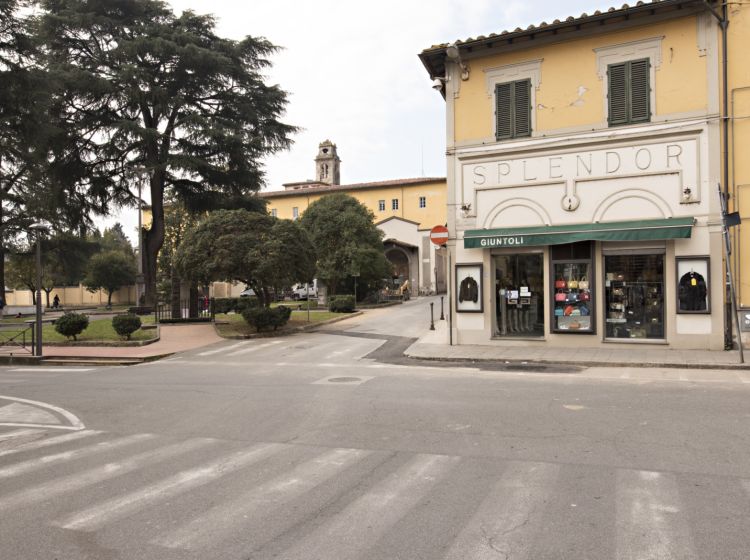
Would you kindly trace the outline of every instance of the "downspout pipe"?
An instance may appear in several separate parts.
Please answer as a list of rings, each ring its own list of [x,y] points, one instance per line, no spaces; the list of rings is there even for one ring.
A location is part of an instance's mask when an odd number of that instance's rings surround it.
[[[722,166],[723,193],[728,209],[730,196],[729,181],[729,124],[728,61],[728,30],[729,20],[727,2],[722,3],[720,14],[711,4],[709,0],[704,0],[704,5],[717,21],[721,31],[722,55],[722,114],[721,118],[722,124],[722,139],[723,143]],[[732,319],[733,314],[730,294],[726,294],[725,327],[725,348],[729,349],[733,346]]]

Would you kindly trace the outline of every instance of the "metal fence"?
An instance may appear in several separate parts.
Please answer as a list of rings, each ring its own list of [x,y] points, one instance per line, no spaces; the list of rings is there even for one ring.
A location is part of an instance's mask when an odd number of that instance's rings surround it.
[[[35,323],[20,323],[0,326],[0,353],[5,355],[22,354],[35,355]]]
[[[161,303],[156,305],[154,309],[156,323],[200,322],[213,322],[215,318],[215,308],[213,298],[209,299],[203,298],[196,298],[194,299],[186,299],[180,300],[178,304],[172,303]]]

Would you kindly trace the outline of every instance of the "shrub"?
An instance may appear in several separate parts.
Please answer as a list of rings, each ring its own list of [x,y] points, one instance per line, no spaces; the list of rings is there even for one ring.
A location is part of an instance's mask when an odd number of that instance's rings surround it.
[[[284,326],[288,321],[291,315],[291,308],[284,306],[279,306],[275,308],[268,308],[260,306],[249,306],[242,310],[242,316],[249,325],[253,327],[259,332],[271,329],[275,330],[280,327]]]
[[[66,313],[55,321],[55,330],[60,334],[67,337],[69,339],[77,340],[77,336],[87,328],[89,324],[89,318],[84,314],[69,312],[71,313]]]
[[[214,300],[214,312],[217,314],[223,314],[232,312],[242,313],[243,310],[249,307],[254,307],[259,305],[259,300],[255,297],[239,297],[235,298],[218,298]]]
[[[130,340],[131,334],[141,328],[141,320],[137,315],[130,313],[117,316],[112,319],[112,325],[117,334]]]
[[[139,315],[149,315],[154,312],[154,308],[150,306],[140,305],[141,306],[136,306],[128,308],[128,313]]]
[[[342,295],[340,296],[332,296],[329,300],[329,311],[341,313],[350,313],[354,311],[355,307],[354,295]]]

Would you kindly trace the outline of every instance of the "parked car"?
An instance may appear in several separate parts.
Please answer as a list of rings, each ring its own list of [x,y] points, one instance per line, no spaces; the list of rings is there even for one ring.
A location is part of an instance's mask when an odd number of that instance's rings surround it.
[[[242,292],[240,293],[240,297],[253,297],[256,295],[253,289],[247,288]]]
[[[295,284],[292,288],[292,299],[296,300],[312,298],[318,298],[318,290],[317,279],[314,279],[311,283],[307,284],[303,283],[299,284]]]

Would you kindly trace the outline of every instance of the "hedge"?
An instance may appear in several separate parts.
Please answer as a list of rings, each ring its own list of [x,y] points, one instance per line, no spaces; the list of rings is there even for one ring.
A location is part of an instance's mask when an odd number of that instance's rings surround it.
[[[131,334],[141,328],[141,319],[135,314],[128,313],[128,314],[117,315],[112,320],[112,324],[114,329],[117,334],[130,340]]]
[[[274,331],[283,326],[288,322],[292,312],[291,308],[284,306],[279,306],[275,308],[269,308],[261,306],[247,306],[241,313],[246,322],[258,332],[265,330],[273,329]]]
[[[66,313],[55,321],[55,330],[60,334],[67,337],[69,339],[77,340],[76,336],[80,334],[89,326],[89,320],[87,315],[78,313],[70,312],[71,313]]]
[[[355,300],[353,295],[341,295],[339,296],[331,296],[329,299],[329,311],[341,313],[352,313],[355,309]]]

